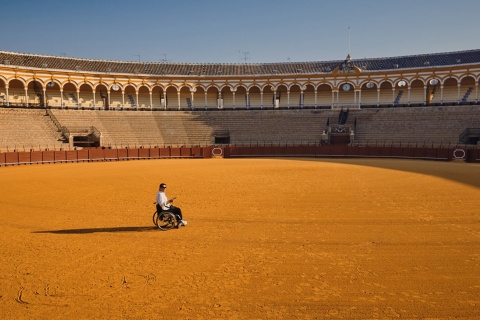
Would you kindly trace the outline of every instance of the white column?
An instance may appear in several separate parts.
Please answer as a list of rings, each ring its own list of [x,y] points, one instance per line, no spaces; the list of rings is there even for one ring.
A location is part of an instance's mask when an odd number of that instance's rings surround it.
[[[260,98],[261,102],[261,108],[263,108],[263,89],[260,93],[261,99]]]
[[[60,96],[61,99],[60,100],[61,108],[63,109],[64,106],[63,103],[64,105],[63,100],[63,90],[60,90],[60,92],[61,98]]]
[[[316,109],[317,105],[317,89],[315,89],[314,94],[314,102],[315,106],[314,106]]]
[[[80,102],[80,89],[77,89],[77,108],[79,106]]]
[[[393,85],[392,90],[392,105],[394,105],[395,101],[395,88]]]
[[[191,107],[193,110],[194,106],[194,91],[191,91]]]
[[[424,92],[423,104],[426,105],[427,101],[427,87],[424,83],[424,87],[423,94]]]
[[[220,108],[221,107],[221,103],[220,102],[222,98],[222,96],[221,91],[219,91],[217,103],[217,108]]]
[[[290,105],[290,92],[291,91],[287,90],[287,107],[291,106]]]
[[[410,105],[411,101],[410,102],[411,92],[411,88],[409,84],[408,89],[408,100],[407,104]]]
[[[44,87],[43,92],[43,101],[45,108],[47,105],[47,101],[46,90]]]
[[[96,101],[95,94],[95,90],[93,90],[93,106],[95,109]]]
[[[124,105],[124,96],[125,92],[122,88],[122,104],[121,106],[123,109]]]
[[[476,83],[475,87],[476,85],[476,101],[478,104],[478,83]]]
[[[182,109],[181,108],[180,92],[181,91],[177,89],[177,94],[178,106],[178,110]]]
[[[207,91],[205,91],[205,107],[209,106],[208,105]]]
[[[235,108],[235,91],[232,91],[233,99],[233,108]],[[248,97],[248,93],[247,91],[247,95]]]
[[[457,99],[457,103],[460,103],[460,93],[461,85],[459,82],[458,87],[457,93],[458,91]]]
[[[111,102],[110,96],[110,92],[108,89],[107,92],[107,103],[110,110]]]
[[[150,109],[154,108],[153,107],[153,95],[152,91],[149,91],[150,101]]]
[[[379,106],[380,102],[380,88],[377,88],[377,106]]]
[[[137,109],[139,106],[139,93],[140,92],[136,91],[136,102],[135,102]]]
[[[441,99],[441,104],[443,104],[443,90],[444,88],[443,83],[440,87],[441,91],[441,98],[440,101]]]
[[[6,85],[6,103],[8,107],[9,105],[9,87],[10,86]]]
[[[26,107],[28,107],[29,102],[28,93],[28,88],[25,88],[25,95],[26,101],[25,99],[26,103]]]

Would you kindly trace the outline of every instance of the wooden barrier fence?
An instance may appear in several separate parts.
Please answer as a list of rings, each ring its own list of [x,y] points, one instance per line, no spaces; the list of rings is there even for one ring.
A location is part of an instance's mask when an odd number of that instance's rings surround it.
[[[223,146],[197,147],[133,148],[111,149],[93,148],[78,150],[14,152],[8,152],[0,153],[0,166],[28,164],[106,161],[136,160],[143,159],[190,158],[203,158],[220,157],[229,158],[252,157],[302,157],[347,158],[392,158],[417,159],[447,161],[458,160],[474,163],[480,163],[480,149],[407,147],[347,146],[336,146],[329,145],[325,146]]]

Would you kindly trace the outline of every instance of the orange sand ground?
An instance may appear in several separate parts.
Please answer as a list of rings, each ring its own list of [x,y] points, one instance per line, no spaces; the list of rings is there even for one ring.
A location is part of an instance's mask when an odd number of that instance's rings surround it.
[[[353,319],[376,318],[480,318],[480,168],[479,164],[392,160],[238,159],[201,159],[197,160],[164,160],[19,166],[0,168],[0,319]],[[151,220],[154,199],[159,182],[166,182],[168,197],[178,196],[176,204],[184,210],[187,227],[164,232],[155,228]]]

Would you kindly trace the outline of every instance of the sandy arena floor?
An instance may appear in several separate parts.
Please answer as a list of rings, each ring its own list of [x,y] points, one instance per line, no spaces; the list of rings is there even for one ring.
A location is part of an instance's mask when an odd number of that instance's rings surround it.
[[[480,319],[480,164],[393,160],[224,159],[197,160],[163,160],[0,167],[0,319],[343,319],[410,318]],[[166,182],[168,197],[178,196],[176,204],[183,209],[188,227],[162,232],[152,224],[153,202],[160,182]]]

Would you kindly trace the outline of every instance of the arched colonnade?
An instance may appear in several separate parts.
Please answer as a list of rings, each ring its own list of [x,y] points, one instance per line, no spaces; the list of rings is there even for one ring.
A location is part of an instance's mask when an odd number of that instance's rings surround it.
[[[0,76],[0,105],[16,105],[58,107],[77,107],[113,109],[124,108],[166,109],[223,108],[263,108],[351,106],[374,105],[383,106],[420,104],[449,104],[478,102],[479,75],[465,74],[456,76],[403,78],[378,80],[370,78],[350,80],[346,77],[342,80],[301,81],[271,80],[263,82],[255,80],[250,83],[225,80],[211,81],[207,83],[189,81],[164,83],[159,81],[149,83],[143,80],[109,81],[99,81],[94,78],[81,80],[63,80],[59,78],[19,77],[7,78]]]

